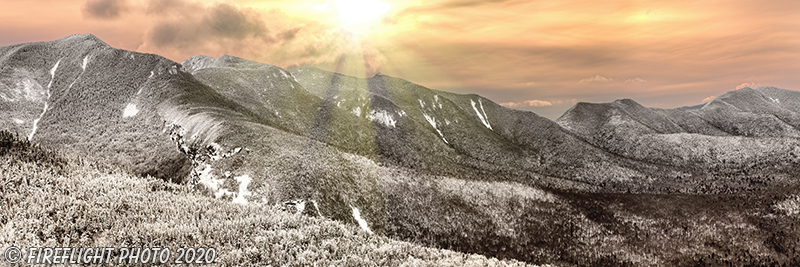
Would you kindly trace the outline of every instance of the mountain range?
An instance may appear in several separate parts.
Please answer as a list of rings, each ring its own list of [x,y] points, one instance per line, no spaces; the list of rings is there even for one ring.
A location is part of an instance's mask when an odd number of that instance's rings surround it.
[[[727,92],[701,106],[671,109],[647,108],[627,98],[608,103],[578,103],[554,121],[529,112],[506,108],[480,96],[438,91],[381,73],[369,78],[356,78],[315,68],[286,69],[231,56],[196,56],[178,63],[157,55],[115,49],[91,34],[70,36],[54,41],[22,44],[0,47],[0,127],[42,145],[70,154],[115,165],[136,174],[192,185],[209,196],[249,205],[271,205],[312,216],[321,216],[359,225],[366,231],[430,245],[538,263],[668,265],[696,259],[697,255],[678,251],[654,252],[646,249],[680,240],[667,234],[661,239],[640,238],[641,224],[656,225],[675,215],[640,204],[665,205],[679,211],[698,202],[726,206],[742,204],[723,200],[736,195],[764,200],[731,212],[740,215],[770,210],[748,223],[756,224],[769,215],[798,216],[775,206],[795,197],[800,171],[800,92],[769,87],[747,88]],[[752,239],[762,247],[749,252],[780,261],[794,258],[796,252],[782,251],[762,241],[776,228],[753,230]],[[703,240],[700,245],[730,252],[726,259],[739,259],[740,243],[720,248]],[[722,217],[714,211],[693,207],[693,212]],[[693,220],[680,215],[679,224]]]

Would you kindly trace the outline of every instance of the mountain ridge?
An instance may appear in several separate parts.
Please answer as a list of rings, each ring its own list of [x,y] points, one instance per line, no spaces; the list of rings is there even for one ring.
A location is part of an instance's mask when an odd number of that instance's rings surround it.
[[[189,184],[215,198],[256,205],[277,205],[310,216],[323,216],[358,225],[371,232],[438,245],[532,261],[560,261],[554,241],[577,230],[586,231],[606,222],[591,210],[580,210],[586,196],[623,193],[700,195],[756,191],[797,185],[800,144],[796,127],[800,125],[800,93],[776,88],[743,89],[724,94],[696,109],[649,109],[629,99],[597,104],[579,102],[554,122],[531,112],[506,108],[476,94],[464,95],[435,90],[384,74],[362,79],[312,68],[290,70],[231,56],[194,56],[178,64],[161,56],[114,49],[92,35],[76,35],[53,41],[0,47],[0,128],[30,136],[30,141],[73,154],[89,156],[129,170],[138,175]],[[575,259],[581,252],[573,252],[565,258]],[[497,244],[498,240],[509,240],[507,245]]]

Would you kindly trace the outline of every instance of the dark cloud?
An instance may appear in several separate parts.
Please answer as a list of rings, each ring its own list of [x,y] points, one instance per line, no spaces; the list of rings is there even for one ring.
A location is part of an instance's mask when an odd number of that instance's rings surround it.
[[[351,53],[347,44],[352,44],[340,30],[332,30],[331,26],[317,21],[304,19],[288,15],[279,9],[256,9],[229,3],[219,3],[208,5],[193,0],[149,0],[139,9],[151,20],[145,31],[144,42],[138,49],[162,55],[174,60],[179,61],[200,54],[216,57],[224,54],[236,56],[280,66],[299,66],[333,62],[341,53]],[[375,66],[374,56],[370,56],[370,66]]]
[[[125,0],[89,0],[84,4],[83,8],[83,12],[85,16],[94,18],[103,19],[113,19],[117,18],[128,9],[128,7]]]
[[[201,47],[208,42],[218,42],[226,40],[233,41],[242,41],[248,39],[254,39],[259,42],[273,42],[274,38],[267,36],[269,32],[265,23],[260,14],[250,9],[241,9],[229,4],[222,3],[203,8],[189,3],[176,3],[179,1],[151,1],[147,11],[151,14],[159,14],[179,12],[183,14],[180,20],[160,20],[152,27],[147,42],[157,47],[184,48]],[[180,12],[181,7],[194,12],[190,14]]]
[[[179,25],[172,23],[163,23],[155,26],[152,31],[150,36],[150,40],[155,45],[160,47],[172,45],[176,43],[176,39],[180,36],[181,29]]]
[[[257,13],[247,10],[241,10],[228,4],[218,4],[208,9],[208,14],[204,17],[201,25],[207,27],[209,33],[213,36],[236,39],[240,40],[249,37],[255,37],[262,36],[267,33],[265,23]]]
[[[291,40],[295,38],[302,28],[298,28],[295,28],[283,31],[280,35],[280,39],[287,40]]]

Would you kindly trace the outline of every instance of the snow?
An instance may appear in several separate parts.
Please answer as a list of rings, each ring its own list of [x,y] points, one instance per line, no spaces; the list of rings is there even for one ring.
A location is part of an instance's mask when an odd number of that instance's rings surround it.
[[[83,61],[81,66],[84,71],[85,71],[89,60],[88,59],[89,56],[88,55],[84,57]]]
[[[68,87],[68,89],[71,89],[72,87],[77,81],[80,77],[79,75]]]
[[[404,117],[406,114],[407,113],[403,110],[400,110],[398,113],[398,114],[400,117]]]
[[[372,110],[369,116],[368,117],[371,121],[380,123],[387,127],[395,128],[396,126],[396,122],[397,122],[393,116],[387,111],[383,110],[375,111],[377,110]]]
[[[51,78],[50,82],[48,84],[46,92],[47,94],[47,99],[45,100],[44,107],[42,112],[39,116],[38,118],[34,119],[32,128],[31,132],[28,137],[28,140],[32,140],[32,139],[38,128],[38,122],[42,119],[49,107],[49,103],[48,102],[51,95],[50,93],[50,89],[52,85],[54,78],[55,73],[59,65],[61,60],[59,59],[52,69],[50,70]]]
[[[439,101],[439,99],[438,95],[434,95],[434,102],[433,107],[435,108],[438,104],[438,108],[441,109],[442,109],[442,105]]]
[[[149,77],[147,78],[151,78],[154,77],[154,71],[151,71]]]
[[[139,110],[134,103],[129,103],[126,107],[123,112],[123,118],[131,117],[137,115],[139,111]]]
[[[49,89],[52,85],[54,78],[55,73],[59,65],[61,60],[58,60],[56,64],[51,69],[49,73],[51,74],[51,79],[47,87]]]
[[[24,121],[20,119],[15,118],[13,119],[16,124],[23,124],[24,122]]]
[[[486,115],[482,105],[482,102],[479,98],[479,100],[481,111],[478,110],[476,104],[473,100],[470,100],[472,106],[481,121],[484,125],[486,127],[491,130],[493,130],[491,126],[488,121],[488,117]],[[483,114],[480,112],[483,111]]]
[[[221,179],[215,179],[210,173],[212,169],[210,164],[204,164],[204,168],[200,171],[197,172],[199,177],[199,183],[204,185],[210,189],[214,193],[216,198],[218,198],[225,194],[227,190],[222,189],[218,188],[225,182]]]
[[[211,174],[212,169],[211,165],[206,163],[203,167],[203,169],[197,172],[199,179],[199,183],[205,186],[214,193],[214,197],[218,198],[229,195],[235,195],[232,201],[233,203],[244,204],[248,203],[246,197],[253,195],[247,188],[252,180],[248,175],[239,176],[234,178],[239,184],[238,192],[234,193],[226,189],[220,188],[224,183],[224,180],[215,178]]]
[[[425,108],[425,103],[420,99],[418,99],[418,100],[420,104],[421,108]]]
[[[317,202],[315,200],[311,200],[312,203],[317,211],[319,216],[322,217],[322,215],[319,209]]]
[[[449,143],[445,138],[443,135],[443,133],[437,128],[437,124],[435,118],[426,114],[427,113],[423,113],[424,116],[429,123],[436,131],[439,135],[442,140],[446,143],[449,144]]]
[[[283,76],[288,79],[289,77],[285,71],[281,69],[280,71]]]
[[[423,113],[424,116],[429,123],[432,127],[436,128],[436,123],[435,118],[434,118],[430,116],[425,113]]]
[[[239,176],[235,178],[235,180],[240,183],[239,184],[238,192],[232,202],[234,203],[243,204],[247,204],[248,202],[246,198],[244,197],[249,196],[253,195],[252,194],[247,188],[252,179],[247,175],[242,175],[244,176]]]
[[[358,224],[362,229],[370,234],[373,234],[366,221],[360,216],[360,212],[358,208],[354,207],[352,207],[352,212],[353,216],[358,223]]]
[[[779,104],[780,102],[780,100],[776,98],[769,97],[770,100],[775,103]]]
[[[355,115],[360,117],[361,115],[361,108],[357,106],[358,107],[354,107],[356,108],[352,110],[352,113],[355,114]]]

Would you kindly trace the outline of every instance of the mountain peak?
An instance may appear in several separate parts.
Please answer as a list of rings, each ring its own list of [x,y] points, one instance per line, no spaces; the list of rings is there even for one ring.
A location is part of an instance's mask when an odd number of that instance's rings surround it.
[[[112,47],[101,39],[94,35],[90,33],[85,34],[74,34],[70,35],[58,40],[58,41],[66,43],[81,43],[98,44],[107,47]]]

